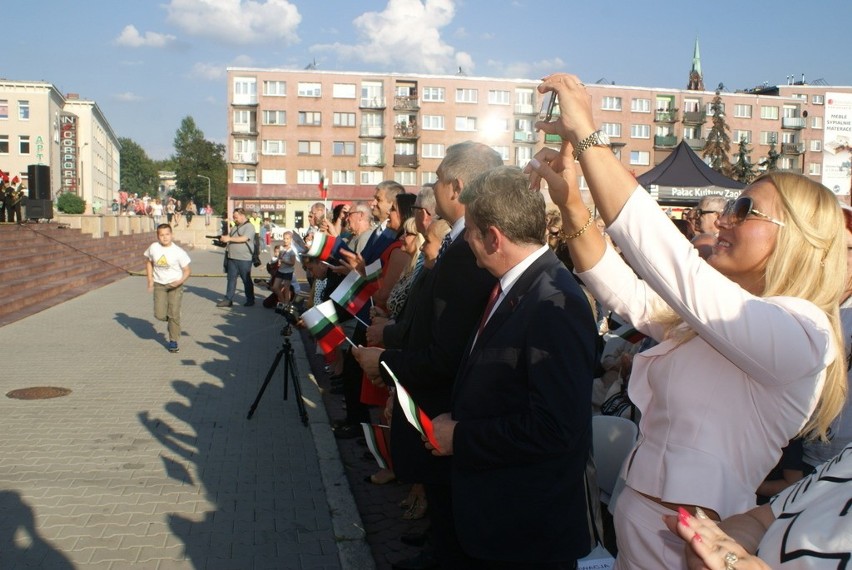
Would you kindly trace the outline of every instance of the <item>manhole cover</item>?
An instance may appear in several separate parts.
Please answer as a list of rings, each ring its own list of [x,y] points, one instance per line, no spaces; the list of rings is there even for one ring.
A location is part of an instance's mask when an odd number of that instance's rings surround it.
[[[5,395],[9,398],[27,400],[35,400],[55,398],[65,396],[71,393],[71,389],[55,387],[31,387],[10,391]]]

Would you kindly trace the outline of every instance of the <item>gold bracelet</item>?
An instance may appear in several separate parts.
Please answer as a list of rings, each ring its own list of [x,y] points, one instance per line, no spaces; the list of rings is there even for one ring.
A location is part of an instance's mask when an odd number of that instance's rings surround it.
[[[574,239],[580,236],[590,227],[594,220],[594,216],[591,209],[587,208],[589,214],[589,218],[585,225],[574,233],[566,235],[562,229],[560,229],[560,238],[567,240]]]

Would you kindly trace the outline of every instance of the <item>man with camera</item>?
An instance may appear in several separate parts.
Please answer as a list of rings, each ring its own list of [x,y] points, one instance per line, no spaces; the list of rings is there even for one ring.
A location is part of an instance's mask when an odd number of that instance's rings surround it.
[[[226,245],[226,258],[227,286],[225,298],[217,303],[216,307],[232,307],[236,290],[237,278],[242,279],[246,300],[244,306],[249,307],[255,304],[254,286],[251,277],[251,272],[254,249],[254,241],[255,231],[243,208],[238,208],[233,211],[234,227],[227,233],[223,233],[219,240]]]

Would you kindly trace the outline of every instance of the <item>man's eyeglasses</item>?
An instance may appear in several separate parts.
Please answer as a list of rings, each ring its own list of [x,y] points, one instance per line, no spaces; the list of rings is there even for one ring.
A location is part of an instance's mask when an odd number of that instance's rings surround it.
[[[425,207],[419,206],[412,206],[412,209],[415,210],[422,210],[425,214],[430,215],[430,212]]]
[[[754,203],[752,197],[744,196],[728,202],[721,215],[719,222],[721,222],[722,218],[726,218],[726,223],[733,225],[737,225],[742,223],[747,220],[750,215],[755,216],[760,219],[773,223],[781,227],[785,227],[785,223],[759,211],[754,208]]]
[[[698,209],[694,210],[695,214],[694,214],[696,218],[699,218],[704,215],[709,214],[716,214],[721,215],[721,212],[714,210],[705,210]]]

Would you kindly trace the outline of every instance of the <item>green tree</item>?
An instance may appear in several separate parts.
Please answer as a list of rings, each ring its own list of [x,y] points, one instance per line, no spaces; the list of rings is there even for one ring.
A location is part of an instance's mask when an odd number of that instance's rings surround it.
[[[145,194],[156,197],[159,185],[158,169],[156,164],[138,144],[129,138],[118,138],[121,145],[120,164],[120,187],[131,193],[138,193],[141,197]]]
[[[777,163],[780,156],[776,149],[776,137],[772,136],[770,140],[770,147],[766,157],[761,161],[761,165],[765,166],[765,171],[772,171],[777,170]]]
[[[731,176],[731,165],[728,157],[730,150],[731,142],[729,133],[730,129],[725,120],[724,107],[719,91],[715,91],[715,98],[711,101],[711,110],[713,114],[712,127],[707,137],[703,153],[703,158],[709,159],[709,165],[715,170],[727,176]]]
[[[744,137],[739,143],[735,161],[732,170],[733,178],[748,185],[755,177],[756,173],[755,168],[751,161],[750,156],[751,151]]]
[[[207,201],[208,186],[206,179],[198,177],[202,175],[210,178],[210,188],[212,205],[216,211],[221,211],[225,208],[226,196],[227,166],[224,159],[225,155],[225,146],[204,139],[204,133],[199,129],[191,115],[183,119],[174,139],[175,154],[170,158],[176,177],[176,197],[186,204],[188,200],[193,200],[198,205],[204,205]]]

